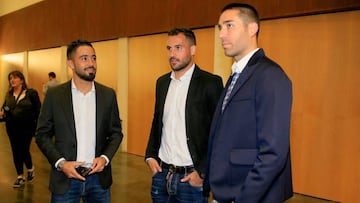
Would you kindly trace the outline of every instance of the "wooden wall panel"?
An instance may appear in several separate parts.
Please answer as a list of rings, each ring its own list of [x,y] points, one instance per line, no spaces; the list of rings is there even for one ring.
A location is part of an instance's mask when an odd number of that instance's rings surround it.
[[[135,37],[129,39],[129,65],[128,69],[129,73],[129,77],[128,118],[129,119],[128,126],[128,152],[140,155],[144,155],[153,116],[155,97],[155,86],[157,78],[165,73],[170,71],[169,64],[167,58],[166,44],[167,36],[166,34],[160,34],[144,37]]]
[[[15,53],[1,56],[0,61],[0,105],[2,105],[6,94],[9,89],[9,87],[8,74],[12,71],[16,70],[23,71],[24,63],[26,56],[27,52],[24,52],[20,53]],[[27,80],[27,75],[24,75],[26,80]]]
[[[57,76],[57,79],[59,82],[62,81],[61,73],[61,69],[65,69],[67,65],[63,64],[60,57],[62,53],[60,48],[53,48],[51,49],[40,50],[32,51],[28,52],[28,83],[30,87],[37,90],[41,101],[43,101],[44,95],[42,91],[43,84],[48,83],[48,73],[51,71],[55,72]]]
[[[0,54],[4,54],[25,51],[63,46],[76,39],[83,38],[93,41],[100,41],[125,37],[161,33],[165,32],[173,27],[177,26],[195,28],[211,27],[217,23],[219,13],[222,7],[228,3],[233,2],[232,0],[221,0],[206,2],[202,1],[184,0],[163,0],[159,1],[137,0],[109,0],[105,1],[101,0],[63,0],[59,1],[51,0],[46,0],[7,15],[0,17]],[[250,3],[256,6],[262,19],[266,19],[340,11],[360,9],[360,1],[356,0],[307,0],[299,1],[277,0],[260,1],[256,0],[245,0],[244,2]]]
[[[262,22],[262,32],[259,39],[261,46],[265,48],[266,53],[283,67],[293,82],[294,95],[291,132],[291,140],[294,186],[295,192],[346,203],[360,202],[360,172],[360,140],[359,136],[360,128],[360,91],[355,90],[360,84],[359,76],[360,72],[360,59],[357,52],[360,48],[360,11],[303,17],[266,21]]]
[[[107,86],[113,88],[117,93],[118,75],[118,61],[117,59],[119,54],[118,41],[116,40],[108,40],[110,41],[106,41],[93,43],[93,46],[96,52],[97,60],[97,66],[96,81],[98,81]]]
[[[214,44],[211,42],[214,42],[214,29],[212,28],[208,28],[206,29],[202,29],[194,30],[196,37],[197,42],[195,58],[195,63],[196,63],[204,70],[205,70],[209,72],[214,72],[214,60],[212,57],[208,57],[213,55],[214,51]]]

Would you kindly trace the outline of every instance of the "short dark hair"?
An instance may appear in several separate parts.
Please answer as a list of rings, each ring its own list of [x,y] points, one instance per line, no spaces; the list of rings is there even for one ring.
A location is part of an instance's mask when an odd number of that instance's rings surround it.
[[[227,10],[236,9],[239,11],[240,17],[241,18],[242,18],[245,24],[247,24],[251,22],[253,22],[257,23],[258,27],[258,29],[257,36],[258,36],[260,29],[260,20],[259,15],[255,7],[252,6],[248,4],[242,3],[231,3],[227,5],[221,10],[221,14],[222,13]]]
[[[194,45],[196,45],[196,38],[194,32],[192,30],[185,28],[174,28],[168,32],[168,36],[175,36],[181,33],[183,33],[186,38],[187,39]]]
[[[56,76],[55,72],[49,72],[48,75],[49,77],[56,78]]]
[[[89,41],[85,40],[77,39],[79,40],[74,41],[70,44],[68,45],[67,50],[67,59],[70,60],[72,55],[76,50],[78,47],[83,46],[88,46],[93,47],[91,43]]]

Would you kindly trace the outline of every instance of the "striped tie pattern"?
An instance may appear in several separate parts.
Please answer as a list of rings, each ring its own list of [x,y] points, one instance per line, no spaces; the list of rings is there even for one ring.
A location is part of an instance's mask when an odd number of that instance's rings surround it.
[[[240,74],[239,72],[234,72],[232,76],[232,79],[230,84],[227,90],[225,97],[223,101],[222,107],[222,111],[223,111],[228,102],[230,95],[235,84]]]

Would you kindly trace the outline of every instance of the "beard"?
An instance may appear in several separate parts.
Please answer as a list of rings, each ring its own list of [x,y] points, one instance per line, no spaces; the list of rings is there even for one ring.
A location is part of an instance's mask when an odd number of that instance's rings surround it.
[[[88,75],[79,71],[80,70],[75,69],[75,74],[80,78],[86,81],[90,81],[90,82],[94,80],[96,75],[96,71],[92,73],[89,73]],[[93,67],[89,67],[85,69],[92,68],[95,70],[96,70],[95,67],[91,66]]]
[[[171,64],[171,60],[173,60],[176,58],[170,58],[169,60],[171,68],[172,68],[172,70],[176,72],[176,71],[180,71],[187,67],[190,63],[191,60],[190,59],[182,62],[183,63],[178,64],[178,66],[176,67]],[[175,59],[178,61],[180,60]]]

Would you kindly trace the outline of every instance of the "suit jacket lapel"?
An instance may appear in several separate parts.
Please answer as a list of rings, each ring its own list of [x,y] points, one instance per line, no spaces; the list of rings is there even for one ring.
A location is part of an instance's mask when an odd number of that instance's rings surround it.
[[[170,73],[165,76],[165,80],[160,81],[158,81],[162,83],[159,83],[157,88],[158,88],[156,95],[158,97],[157,99],[158,101],[157,108],[159,108],[160,116],[159,114],[159,119],[162,119],[164,111],[164,107],[167,94],[167,90],[168,91],[171,79],[170,77],[171,73]]]
[[[253,56],[251,57],[246,66],[242,72],[239,76],[235,85],[230,95],[229,100],[230,101],[237,91],[239,91],[241,88],[254,72],[255,71],[255,67],[254,67],[259,59],[260,58],[264,56],[264,53],[262,49],[260,49],[256,52],[255,52]]]
[[[62,87],[62,93],[60,97],[60,104],[62,108],[68,123],[71,128],[73,134],[75,135],[76,133],[75,129],[75,125],[73,109],[72,95],[71,84],[71,80],[68,82],[63,86]]]
[[[198,79],[200,75],[199,68],[196,64],[190,81],[190,82],[187,95],[188,95],[187,97],[186,106],[188,105],[189,101],[190,100],[194,98],[195,95],[196,97],[196,88],[199,87],[198,82],[199,84],[199,80]],[[185,106],[185,110],[187,109]]]
[[[96,139],[100,133],[97,131],[101,129],[99,125],[100,125],[102,118],[100,113],[98,112],[103,112],[101,108],[107,106],[104,103],[106,99],[104,99],[105,97],[104,93],[100,87],[99,87],[98,83],[94,82],[95,89],[95,93],[96,117]]]

